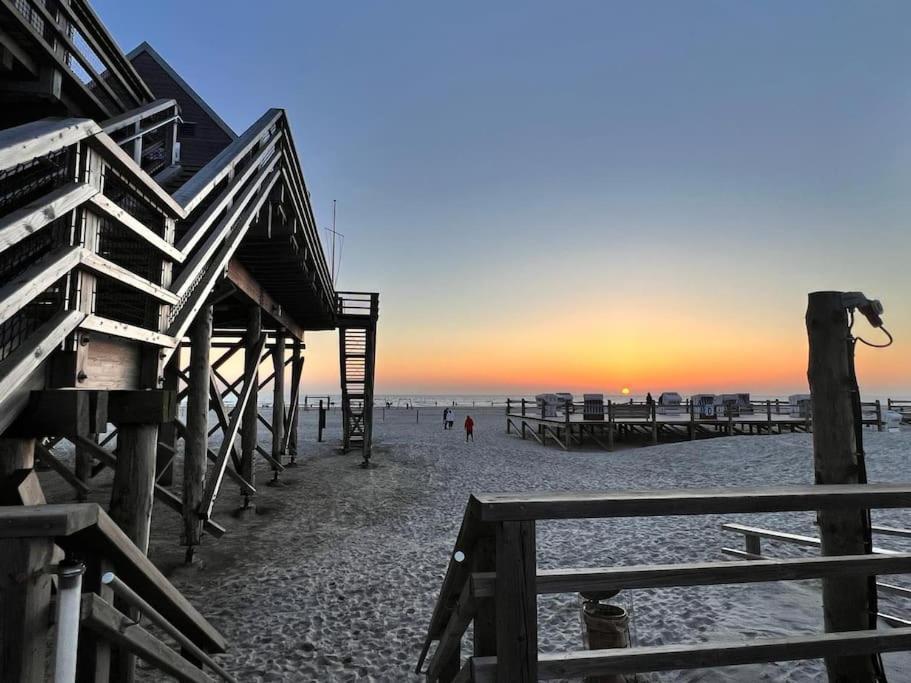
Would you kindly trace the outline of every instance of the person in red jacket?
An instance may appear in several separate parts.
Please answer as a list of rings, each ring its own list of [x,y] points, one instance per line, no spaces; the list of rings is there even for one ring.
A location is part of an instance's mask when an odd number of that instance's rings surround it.
[[[464,426],[466,433],[466,443],[470,439],[473,443],[473,432],[474,422],[470,415],[465,418]]]

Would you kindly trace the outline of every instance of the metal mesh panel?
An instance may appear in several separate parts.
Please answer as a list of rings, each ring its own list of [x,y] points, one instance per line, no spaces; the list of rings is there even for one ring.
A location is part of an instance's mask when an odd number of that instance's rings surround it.
[[[56,313],[63,309],[66,299],[68,277],[65,277],[33,299],[9,319],[0,324],[0,359],[5,358],[17,349],[27,337]],[[0,284],[7,284],[39,259],[58,247],[69,243],[70,227],[68,218],[62,218],[0,253]]]
[[[155,300],[141,292],[112,279],[100,277],[96,281],[95,298],[95,313],[100,316],[119,321],[124,323],[158,331],[159,305]]]
[[[105,177],[104,195],[159,236],[164,236],[164,217],[142,198],[139,192],[133,188],[122,178],[109,168]]]
[[[0,215],[5,215],[24,206],[66,183],[70,176],[69,167],[74,148],[69,147],[15,166],[0,173]]]
[[[96,248],[97,253],[104,258],[129,270],[139,276],[156,284],[161,284],[162,260],[157,251],[146,241],[107,217],[102,217],[99,221],[99,230]]]

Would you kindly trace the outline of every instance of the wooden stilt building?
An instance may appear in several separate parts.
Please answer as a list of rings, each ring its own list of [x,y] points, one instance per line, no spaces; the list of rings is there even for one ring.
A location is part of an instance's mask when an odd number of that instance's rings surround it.
[[[76,680],[131,680],[135,656],[179,680],[231,679],[210,656],[227,648],[225,640],[146,558],[152,513],[180,515],[188,561],[205,533],[218,538],[224,531],[212,514],[218,495],[238,495],[238,506],[249,508],[256,499],[255,462],[267,461],[276,479],[299,452],[297,399],[303,378],[305,331],[340,329],[344,447],[358,445],[369,458],[378,295],[334,291],[287,117],[282,109],[270,109],[238,136],[147,43],[125,56],[86,1],[0,0],[0,547],[0,662],[4,681],[43,681],[54,585],[60,610],[63,567],[83,567]],[[113,469],[113,491],[107,511],[92,503],[46,504],[35,470],[36,459],[51,468],[84,500],[98,471]],[[64,439],[75,444],[75,466],[67,465],[53,448]],[[144,624],[152,620],[181,644],[172,649]],[[272,385],[270,412],[259,411],[259,392]],[[181,486],[174,486],[174,458],[183,453]],[[260,425],[272,435],[267,448],[257,441]],[[215,431],[222,434],[217,449],[209,445]],[[136,625],[127,618],[139,611],[145,618]]]

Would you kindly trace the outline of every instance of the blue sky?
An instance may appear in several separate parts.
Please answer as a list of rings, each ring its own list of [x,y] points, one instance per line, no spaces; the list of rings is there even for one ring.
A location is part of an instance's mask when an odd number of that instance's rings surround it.
[[[808,290],[863,289],[883,299],[897,342],[869,370],[878,387],[911,387],[909,288],[911,149],[911,3],[899,2],[369,2],[200,2],[95,0],[95,8],[125,50],[146,39],[240,132],[271,105],[288,109],[319,222],[329,225],[333,198],[339,200],[339,230],[346,235],[340,285],[348,289],[379,289],[383,296],[381,391],[506,390],[509,380],[463,382],[466,368],[492,344],[515,344],[556,331],[563,335],[596,334],[609,350],[632,322],[645,337],[669,334],[662,322],[689,305],[692,328],[742,330],[741,350],[757,338],[789,348],[805,344],[802,316]],[[333,342],[327,337],[314,337],[314,381],[332,387]],[[435,362],[451,359],[455,375],[423,383],[403,367]],[[790,374],[775,375],[782,389],[799,388],[804,378],[782,359]],[[603,368],[602,382],[635,383],[621,368]],[[515,350],[530,369],[543,351]],[[697,301],[685,289],[711,293]],[[636,304],[633,314],[613,293]],[[591,327],[591,315],[611,323]],[[730,381],[755,381],[746,373]]]

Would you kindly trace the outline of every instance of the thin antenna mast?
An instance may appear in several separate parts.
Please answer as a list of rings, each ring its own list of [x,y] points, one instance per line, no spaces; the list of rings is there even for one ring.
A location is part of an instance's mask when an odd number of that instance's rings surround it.
[[[332,235],[331,257],[332,269],[332,279],[333,287],[335,287],[337,279],[336,274],[335,246],[336,238],[336,201],[334,198],[333,203],[333,212]]]

